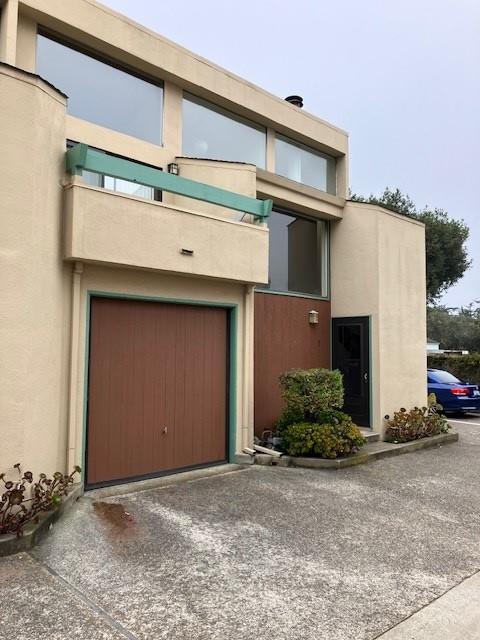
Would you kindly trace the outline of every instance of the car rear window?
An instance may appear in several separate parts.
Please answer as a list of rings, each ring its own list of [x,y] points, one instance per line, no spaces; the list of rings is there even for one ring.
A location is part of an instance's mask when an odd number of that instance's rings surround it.
[[[438,371],[432,371],[428,372],[428,377],[432,379],[433,382],[446,384],[453,383],[457,384],[462,382],[450,373],[446,371]]]

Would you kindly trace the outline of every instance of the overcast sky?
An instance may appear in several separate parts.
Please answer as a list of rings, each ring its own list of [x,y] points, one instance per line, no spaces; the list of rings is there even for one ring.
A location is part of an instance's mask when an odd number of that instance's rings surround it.
[[[221,0],[185,0],[172,2],[149,0],[104,0],[105,4],[229,70],[281,97],[295,93],[303,96],[305,109],[348,131],[350,135],[350,183],[353,191],[360,194],[381,193],[385,186],[396,187],[409,194],[416,204],[446,209],[452,217],[465,219],[471,230],[469,252],[474,264],[459,284],[449,290],[441,302],[451,306],[466,304],[480,297],[480,222],[478,194],[480,187],[480,0],[336,0],[243,0],[236,2]]]

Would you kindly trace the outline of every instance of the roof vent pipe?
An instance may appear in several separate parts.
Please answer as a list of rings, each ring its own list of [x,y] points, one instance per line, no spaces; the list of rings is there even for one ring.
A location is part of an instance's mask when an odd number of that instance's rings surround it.
[[[295,95],[290,95],[285,98],[286,101],[300,108],[304,107],[303,106],[303,99],[301,96]]]

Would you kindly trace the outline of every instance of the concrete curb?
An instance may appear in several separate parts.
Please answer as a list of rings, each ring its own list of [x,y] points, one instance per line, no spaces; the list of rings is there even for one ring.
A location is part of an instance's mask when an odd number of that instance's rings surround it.
[[[39,523],[30,523],[25,526],[22,537],[18,537],[14,534],[0,535],[0,557],[22,552],[27,551],[36,545],[49,531],[51,527],[60,517],[64,513],[70,509],[76,501],[83,493],[83,485],[80,483],[75,483],[72,487],[69,493],[55,510],[39,513]]]
[[[116,497],[148,490],[165,487],[175,484],[202,479],[233,472],[244,470],[245,462],[238,464],[222,464],[214,466],[161,476],[154,478],[109,486],[91,490],[85,493],[85,497],[97,500],[110,497]]]
[[[480,625],[480,572],[476,572],[448,590],[440,596],[378,636],[376,636],[377,640],[431,640],[447,638],[451,640],[478,640]]]
[[[284,467],[289,466],[317,469],[340,469],[366,463],[378,459],[392,457],[424,449],[441,446],[449,443],[458,441],[459,437],[457,432],[450,432],[405,443],[370,442],[360,451],[350,457],[331,459],[308,457],[294,457],[286,456],[276,459],[266,454],[251,456],[247,454],[237,454],[236,459],[237,464],[255,464],[280,466]]]
[[[297,457],[291,458],[293,466],[309,468],[339,469],[369,462],[372,460],[397,456],[414,451],[430,448],[458,441],[458,432],[451,432],[404,443],[397,444],[385,442],[376,442],[366,445],[366,447],[353,456],[344,458],[339,458],[331,460],[316,458],[309,458]]]

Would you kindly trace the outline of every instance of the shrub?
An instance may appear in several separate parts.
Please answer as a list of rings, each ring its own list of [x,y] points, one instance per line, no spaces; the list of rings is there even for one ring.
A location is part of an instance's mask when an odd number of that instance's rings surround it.
[[[292,424],[284,429],[283,436],[283,445],[288,454],[295,456],[313,456],[332,459],[339,457],[344,457],[354,453],[365,444],[365,440],[357,426],[353,424],[350,417],[342,413],[342,419],[335,422],[321,424],[305,422]]]
[[[301,411],[298,409],[285,408],[282,413],[276,424],[276,434],[279,436],[283,436],[284,430],[290,425],[304,421],[304,417]]]
[[[0,497],[0,534],[15,533],[19,538],[22,534],[24,526],[31,521],[38,522],[39,513],[51,510],[59,506],[63,496],[67,495],[75,474],[81,471],[80,467],[76,466],[71,474],[67,475],[57,472],[50,478],[41,472],[38,480],[34,483],[32,472],[26,471],[22,474],[19,462],[18,463],[13,466],[17,470],[19,478],[17,481],[5,480],[5,473],[0,473],[0,479],[4,484],[4,490]]]
[[[318,422],[318,416],[320,412],[343,407],[344,394],[342,376],[338,370],[318,369],[293,370],[280,377],[280,383],[283,389],[282,395],[285,403],[284,413],[280,419],[279,424],[284,426],[298,421],[313,422]]]
[[[480,384],[480,353],[472,353],[468,355],[451,356],[442,354],[436,355],[428,355],[428,367],[440,369],[448,371],[459,378],[476,384]]]
[[[401,443],[432,436],[448,432],[450,426],[445,417],[438,412],[442,407],[437,403],[435,395],[430,393],[428,407],[415,407],[408,412],[404,407],[395,412],[393,418],[387,415],[385,418],[387,425],[384,439],[389,442]]]

